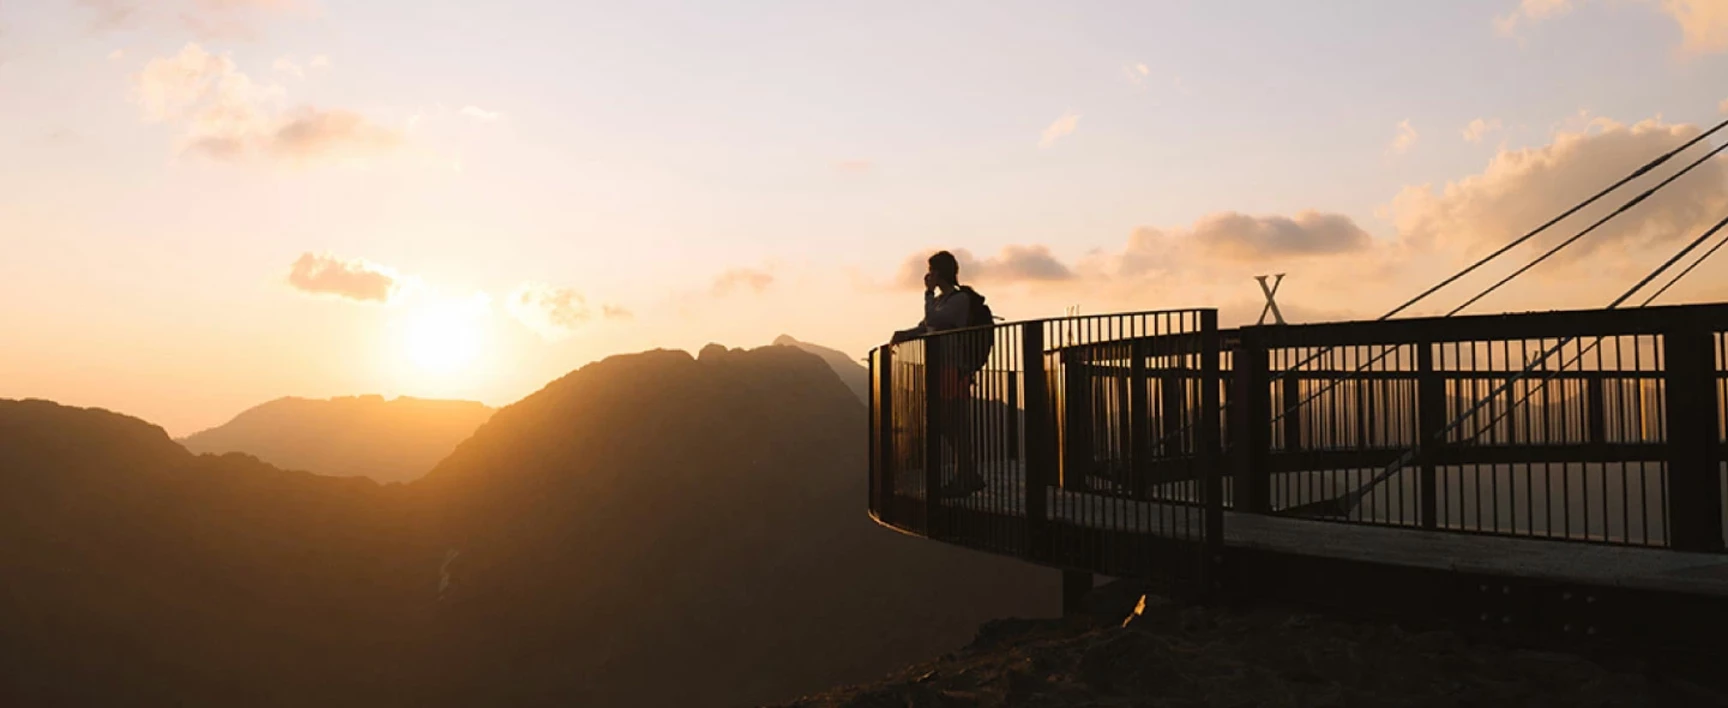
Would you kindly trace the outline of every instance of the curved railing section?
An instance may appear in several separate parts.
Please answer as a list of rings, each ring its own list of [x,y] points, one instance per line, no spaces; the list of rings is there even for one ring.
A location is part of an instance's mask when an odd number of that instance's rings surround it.
[[[1180,310],[1038,320],[947,332],[877,349],[872,356],[870,511],[879,522],[910,533],[1062,567],[1124,573],[1155,562],[1165,576],[1196,577],[1209,526],[1216,541],[1222,489],[1218,486],[1221,378],[1216,310]]]
[[[1724,382],[1728,304],[1246,327],[1220,331],[1214,310],[1186,310],[1037,320],[941,333],[872,351],[870,511],[879,522],[909,533],[1061,567],[1202,581],[1232,518],[1275,516],[1451,532],[1709,551],[1724,548]]]

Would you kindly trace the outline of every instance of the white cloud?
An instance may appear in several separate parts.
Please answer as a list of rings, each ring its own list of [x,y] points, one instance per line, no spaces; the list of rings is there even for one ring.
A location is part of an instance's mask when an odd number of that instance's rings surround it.
[[[277,72],[303,79],[305,76],[305,70],[288,57],[280,57],[273,63],[272,68]]]
[[[309,60],[308,67],[312,69],[327,69],[331,67],[331,61],[328,56],[320,54],[314,56]]]
[[[1054,121],[1043,130],[1039,144],[1039,148],[1048,148],[1057,140],[1074,132],[1081,117],[1078,113],[1066,113]]]
[[[1498,131],[1502,129],[1502,123],[1498,118],[1486,120],[1478,118],[1468,123],[1462,131],[1463,138],[1468,142],[1477,143],[1489,133]]]
[[[1391,155],[1401,155],[1405,153],[1415,144],[1419,137],[1418,132],[1411,126],[1410,121],[1407,119],[1400,122],[1397,126],[1397,134],[1387,148],[1387,153]]]
[[[345,260],[327,253],[316,254],[309,252],[302,254],[291,267],[286,281],[290,286],[307,293],[332,295],[358,301],[387,302],[400,291],[402,285],[400,277],[392,269],[359,259]]]
[[[108,54],[108,59],[115,61],[123,59],[125,55],[124,49],[115,49]]]
[[[467,105],[459,111],[461,115],[483,122],[491,122],[502,118],[502,114],[498,112],[489,111],[473,105]]]
[[[135,97],[147,121],[173,125],[181,129],[180,149],[220,160],[235,161],[257,156],[287,158],[297,161],[327,158],[365,157],[389,152],[402,142],[398,131],[380,126],[353,112],[339,109],[323,110],[304,106],[290,111],[284,107],[284,90],[278,86],[257,84],[227,56],[213,54],[192,42],[174,56],[152,59],[135,78]]]

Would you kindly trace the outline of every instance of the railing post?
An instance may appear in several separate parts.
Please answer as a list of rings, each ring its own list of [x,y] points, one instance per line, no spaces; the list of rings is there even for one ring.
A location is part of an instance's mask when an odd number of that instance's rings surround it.
[[[1043,327],[1041,321],[1022,324],[1022,353],[1024,388],[1025,453],[1023,459],[1026,527],[1028,555],[1033,559],[1044,559],[1049,551],[1047,529],[1048,484],[1055,459],[1056,446],[1045,367]]]
[[[1015,374],[1011,369],[1004,372],[1006,395],[1006,407],[1008,420],[1006,426],[1006,439],[1008,456],[1011,461],[1024,461],[1020,447],[1021,433],[1021,427],[1024,417],[1021,411],[1021,404],[1019,392],[1020,386],[1016,385]]]
[[[952,421],[946,420],[941,388],[941,343],[939,337],[924,337],[923,341],[924,351],[925,419],[926,432],[924,473],[925,499],[925,534],[932,539],[941,537],[941,505],[940,494],[942,475],[942,446],[944,434]]]
[[[1605,376],[1600,372],[1596,372],[1586,379],[1586,400],[1588,427],[1588,435],[1587,442],[1592,445],[1606,445],[1608,441],[1605,410]]]
[[[1719,551],[1724,550],[1718,446],[1718,410],[1714,336],[1710,330],[1691,328],[1663,333],[1665,408],[1670,537],[1670,545],[1675,549],[1693,551]]]
[[[1232,354],[1233,384],[1230,388],[1232,416],[1230,467],[1234,492],[1234,508],[1239,511],[1264,514],[1270,512],[1270,449],[1271,413],[1269,364],[1264,330],[1257,327],[1242,327],[1237,349]]]
[[[1301,395],[1301,381],[1296,370],[1284,370],[1281,382],[1283,403],[1279,406],[1284,441],[1283,452],[1290,453],[1302,451],[1302,418],[1300,409]]]
[[[1202,458],[1202,503],[1204,535],[1200,573],[1202,597],[1211,597],[1221,586],[1223,579],[1224,525],[1223,490],[1220,470],[1223,460],[1221,441],[1220,387],[1222,382],[1220,371],[1220,343],[1216,310],[1209,309],[1200,311],[1200,376],[1201,380],[1199,432],[1197,438]]]
[[[1156,453],[1169,457],[1176,457],[1186,454],[1202,454],[1200,450],[1190,449],[1185,440],[1191,436],[1185,434],[1185,399],[1189,376],[1180,370],[1181,365],[1165,366],[1160,376],[1160,410],[1162,450]]]
[[[1446,427],[1446,394],[1443,373],[1435,370],[1433,359],[1433,342],[1417,342],[1417,427],[1418,431],[1420,524],[1426,529],[1438,528],[1437,458],[1445,444],[1440,432]]]
[[[1091,379],[1081,355],[1085,351],[1078,348],[1064,348],[1062,355],[1065,362],[1063,368],[1063,408],[1062,462],[1059,483],[1062,489],[1086,490],[1086,476],[1091,467],[1093,454],[1092,437]]]
[[[896,423],[894,412],[894,367],[893,346],[884,346],[878,350],[878,355],[873,362],[874,386],[876,394],[873,398],[873,420],[878,429],[877,472],[877,517],[887,523],[894,523],[893,510],[895,506],[896,488],[895,470],[897,461],[895,453]]]
[[[1149,426],[1146,361],[1150,348],[1140,339],[1130,345],[1129,392],[1127,404],[1129,408],[1130,449],[1129,454],[1128,477],[1123,486],[1128,489],[1134,498],[1145,499],[1150,488],[1151,462],[1153,457]]]

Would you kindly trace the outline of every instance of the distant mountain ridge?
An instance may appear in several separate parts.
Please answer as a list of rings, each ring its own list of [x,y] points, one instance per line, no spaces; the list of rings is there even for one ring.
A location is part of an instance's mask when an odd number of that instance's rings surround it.
[[[777,346],[792,346],[813,354],[819,357],[832,368],[846,386],[863,402],[868,404],[870,385],[868,380],[869,372],[867,367],[859,363],[860,360],[838,350],[798,340],[784,333],[772,342]]]
[[[478,402],[400,397],[388,400],[376,394],[323,399],[284,397],[250,408],[221,426],[191,435],[178,441],[194,453],[244,452],[277,467],[339,477],[364,476],[383,483],[408,481],[424,475],[493,414],[495,410]]]

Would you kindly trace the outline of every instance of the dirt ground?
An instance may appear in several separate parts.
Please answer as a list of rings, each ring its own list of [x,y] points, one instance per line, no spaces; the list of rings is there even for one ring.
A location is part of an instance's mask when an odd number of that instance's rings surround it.
[[[1121,621],[1098,616],[1058,620],[998,620],[984,625],[971,645],[940,659],[916,665],[871,684],[843,688],[784,704],[785,708],[889,708],[937,706],[1305,707],[1644,706],[1728,706],[1728,693],[1675,677],[1655,677],[1633,660],[1614,660],[1611,666],[1577,655],[1519,648],[1471,640],[1449,631],[1407,631],[1389,624],[1334,620],[1278,608],[1238,609],[1185,607],[1150,597],[1138,612]]]

